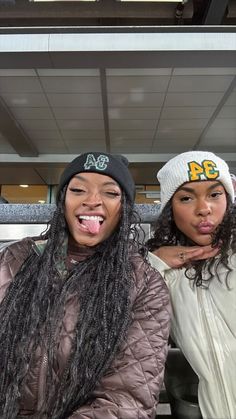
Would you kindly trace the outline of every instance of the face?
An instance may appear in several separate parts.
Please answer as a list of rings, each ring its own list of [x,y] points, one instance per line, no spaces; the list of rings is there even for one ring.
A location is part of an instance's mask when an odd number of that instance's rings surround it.
[[[122,193],[120,188],[116,181],[111,178],[111,177],[95,173],[83,173],[76,174],[70,181],[66,192],[65,203],[65,216],[71,237],[75,243],[84,246],[94,246],[100,243],[110,236],[118,224],[120,218],[121,208],[121,197]]]
[[[212,241],[212,234],[216,229],[223,219],[227,206],[226,192],[222,184],[216,181],[201,181],[197,182],[191,182],[183,184],[176,192],[173,196],[172,201],[172,205],[174,220],[176,225],[181,232],[197,245],[209,245]]]

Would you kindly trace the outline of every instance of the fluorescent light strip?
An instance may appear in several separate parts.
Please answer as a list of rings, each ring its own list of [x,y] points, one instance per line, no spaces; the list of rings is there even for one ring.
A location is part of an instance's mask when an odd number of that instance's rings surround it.
[[[58,1],[56,2],[60,1],[67,2],[67,1],[72,2],[78,1],[83,2],[81,1],[86,2],[96,2],[100,0],[30,0],[28,1],[37,2],[54,2]]]
[[[116,1],[125,2],[162,2],[160,3],[167,2],[173,2],[178,3],[182,1],[178,0],[118,0]],[[186,2],[186,1],[187,0],[183,1]]]

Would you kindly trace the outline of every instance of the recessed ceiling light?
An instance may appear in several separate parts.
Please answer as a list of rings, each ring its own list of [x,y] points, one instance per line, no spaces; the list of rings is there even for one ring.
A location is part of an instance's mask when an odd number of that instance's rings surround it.
[[[23,188],[26,188],[30,186],[26,184],[25,184],[20,184],[19,186]]]

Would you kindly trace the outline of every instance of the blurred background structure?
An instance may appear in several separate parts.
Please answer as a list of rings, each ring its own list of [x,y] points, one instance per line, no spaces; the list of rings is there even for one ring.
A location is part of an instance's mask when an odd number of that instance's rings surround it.
[[[236,173],[236,0],[214,0],[163,1],[101,0],[95,1],[0,0],[0,194],[11,203],[53,203],[55,187],[65,164],[78,154],[90,150],[105,151],[125,154],[129,158],[137,189],[136,202],[154,203],[160,199],[156,180],[156,171],[172,156],[187,150],[207,149],[217,153],[227,161],[232,173]]]

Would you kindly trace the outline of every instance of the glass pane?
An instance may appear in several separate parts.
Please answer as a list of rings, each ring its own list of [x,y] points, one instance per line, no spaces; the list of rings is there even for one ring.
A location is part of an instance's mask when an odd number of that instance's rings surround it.
[[[41,203],[42,204],[47,202],[48,185],[29,185],[26,187],[22,187],[18,185],[2,185],[1,188],[1,196],[5,198],[8,202],[9,203],[22,203],[37,204]]]

